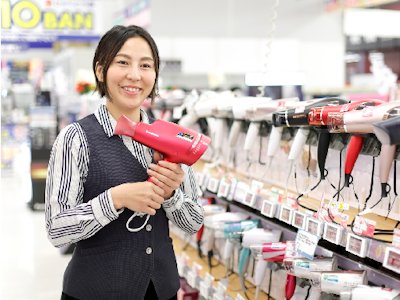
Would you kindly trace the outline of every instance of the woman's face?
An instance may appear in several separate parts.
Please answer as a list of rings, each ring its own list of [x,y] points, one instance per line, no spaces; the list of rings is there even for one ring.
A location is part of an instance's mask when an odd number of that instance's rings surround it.
[[[135,37],[127,39],[111,63],[107,72],[107,80],[106,84],[112,99],[112,105],[122,111],[126,111],[138,109],[144,100],[150,95],[156,80],[156,75],[153,55],[150,47],[146,40],[140,37]],[[102,81],[101,68],[98,68],[97,73],[98,80]]]

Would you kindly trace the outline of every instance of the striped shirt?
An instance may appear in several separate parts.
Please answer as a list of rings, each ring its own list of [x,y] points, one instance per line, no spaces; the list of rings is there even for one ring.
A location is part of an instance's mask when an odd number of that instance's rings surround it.
[[[103,227],[117,218],[124,209],[116,210],[113,204],[110,189],[85,203],[83,202],[84,186],[88,173],[89,159],[89,150],[85,133],[79,124],[75,122],[69,125],[62,130],[54,143],[49,161],[45,197],[45,206],[46,227],[49,239],[55,247],[60,247],[86,239],[92,236]],[[199,230],[203,222],[204,212],[198,192],[198,188],[193,169],[181,163],[181,167],[185,173],[183,182],[170,199],[165,200],[162,206],[169,220],[178,227],[189,234],[194,234]],[[126,136],[120,136],[124,144],[145,169],[148,169],[152,159],[151,149]],[[113,136],[117,122],[103,104],[94,114],[104,130],[105,134],[109,137]],[[141,120],[145,123],[149,123],[148,115],[141,109]]]

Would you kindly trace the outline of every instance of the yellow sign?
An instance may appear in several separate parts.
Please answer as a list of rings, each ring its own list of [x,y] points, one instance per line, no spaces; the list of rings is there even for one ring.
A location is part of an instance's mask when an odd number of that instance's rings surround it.
[[[66,29],[75,30],[84,29],[91,30],[93,27],[92,13],[90,12],[85,13],[79,12],[68,12],[63,11],[58,14],[52,9],[50,10],[42,9],[32,1],[18,1],[12,6],[10,0],[1,0],[2,29],[11,29],[13,26],[22,29],[32,29],[41,24],[44,30],[57,29]]]

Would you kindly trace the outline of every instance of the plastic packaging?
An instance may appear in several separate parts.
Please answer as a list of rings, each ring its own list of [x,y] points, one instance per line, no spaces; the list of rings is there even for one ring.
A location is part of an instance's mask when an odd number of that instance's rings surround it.
[[[289,259],[285,259],[283,263],[285,268],[289,274],[298,277],[310,279],[311,275],[311,272],[320,271],[332,271],[337,270],[337,257],[331,257],[329,258],[314,258],[314,260],[310,260],[305,258]]]
[[[355,288],[345,291],[340,292],[340,300],[364,300],[368,299],[381,300],[400,300],[400,290],[391,289],[389,288],[375,287],[364,285],[360,285]]]
[[[367,272],[364,270],[347,270],[345,271],[333,271],[315,272],[311,272],[311,280],[313,287],[320,291],[333,294],[340,295],[340,293],[344,291],[349,290],[359,285],[367,285],[368,281]]]

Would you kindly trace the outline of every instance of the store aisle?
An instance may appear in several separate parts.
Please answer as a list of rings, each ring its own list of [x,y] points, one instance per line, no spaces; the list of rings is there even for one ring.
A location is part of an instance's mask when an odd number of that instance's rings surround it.
[[[53,300],[60,299],[63,273],[70,259],[70,255],[61,255],[60,250],[52,246],[48,240],[45,229],[44,211],[33,211],[26,205],[26,192],[30,190],[28,173],[22,173],[1,174],[1,207],[0,216],[1,236],[0,243],[1,255],[0,300]]]

